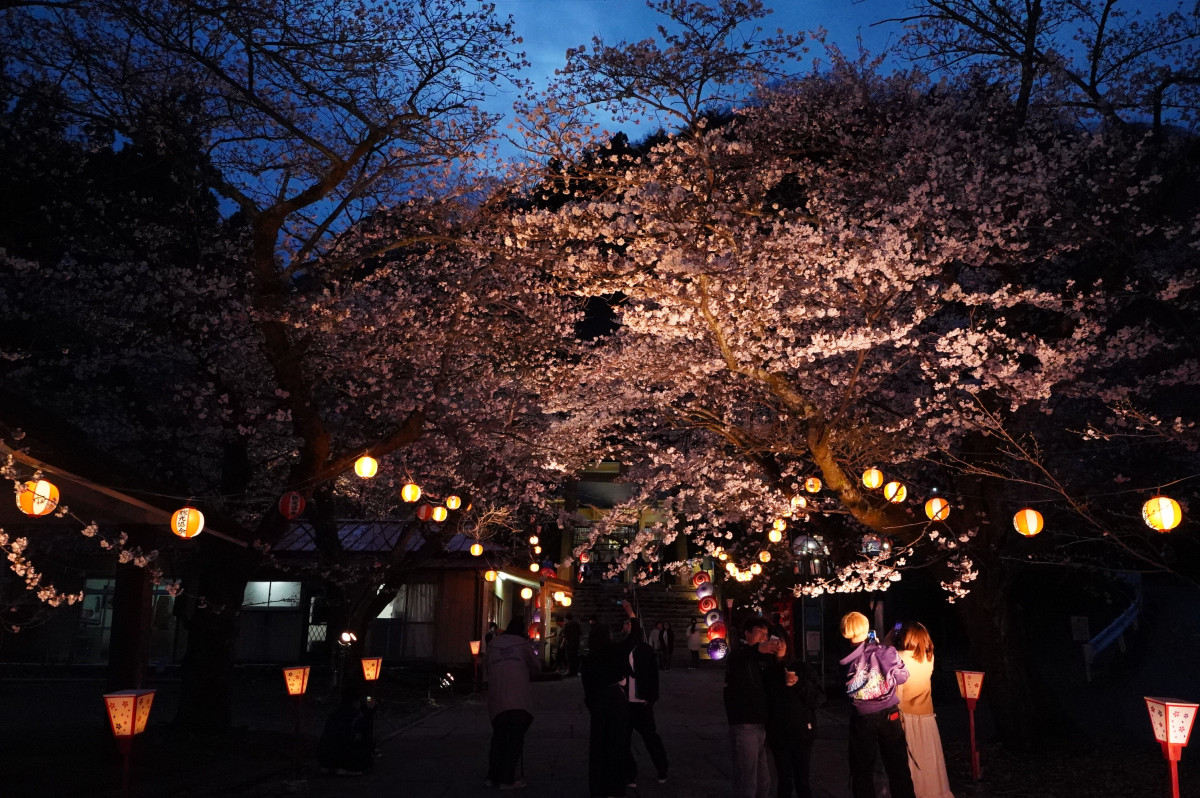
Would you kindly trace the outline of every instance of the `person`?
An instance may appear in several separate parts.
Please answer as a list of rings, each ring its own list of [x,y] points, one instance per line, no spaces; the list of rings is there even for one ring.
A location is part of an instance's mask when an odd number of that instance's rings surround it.
[[[633,639],[628,658],[630,670],[626,685],[626,693],[631,733],[636,731],[641,737],[657,773],[658,783],[665,783],[668,775],[668,760],[664,744],[656,729],[653,707],[659,696],[658,662],[653,649],[645,641],[641,626],[626,620],[627,633]],[[631,752],[626,782],[628,786],[636,786],[636,763]]]
[[[687,639],[690,660],[689,669],[695,669],[699,667],[700,659],[700,650],[702,643],[702,633],[699,628],[697,623],[694,619],[689,627]]]
[[[350,692],[343,692],[339,705],[327,720],[317,746],[316,757],[321,773],[342,775],[362,775],[372,765],[373,743],[368,732],[367,719],[358,700]]]
[[[934,664],[934,647],[927,629],[920,622],[910,622],[900,627],[895,636],[898,643],[899,654],[909,673],[909,679],[899,688],[901,718],[908,747],[910,773],[917,798],[954,798],[949,786],[940,736],[931,698],[931,681]]]
[[[573,677],[578,674],[581,636],[581,626],[574,618],[572,612],[565,615],[566,622],[563,628],[563,643],[567,666],[567,677]]]
[[[591,798],[620,798],[625,795],[626,778],[629,768],[631,734],[628,703],[623,686],[630,672],[627,656],[630,649],[613,643],[608,626],[593,621],[588,643],[589,650],[581,665],[580,673],[586,705],[590,715],[588,777]],[[628,602],[622,602],[628,617],[635,617]]]
[[[778,798],[813,798],[809,776],[812,751],[816,735],[816,710],[822,695],[818,677],[812,667],[802,662],[787,662],[787,642],[781,642],[776,652],[776,661],[764,671],[764,682],[767,695],[768,716],[766,729],[767,741],[776,766]]]
[[[733,762],[732,775],[735,798],[768,798],[771,794],[771,766],[766,741],[767,703],[763,670],[773,660],[778,643],[766,644],[768,624],[765,619],[755,616],[744,621],[740,644],[728,655],[724,692],[724,703],[731,736]]]
[[[660,633],[661,643],[660,649],[662,660],[662,670],[671,670],[671,663],[675,642],[675,637],[674,632],[669,622],[664,622]]]
[[[531,644],[526,635],[523,615],[514,615],[504,633],[494,637],[486,652],[487,669],[489,674],[488,709],[493,729],[485,785],[508,789],[526,786],[526,781],[516,779],[516,765],[522,754],[524,737],[533,720],[530,681],[541,671]]]
[[[853,798],[875,798],[874,768],[877,753],[881,757],[889,782],[892,798],[915,798],[912,779],[907,764],[907,744],[898,706],[897,687],[908,679],[908,672],[894,647],[878,643],[866,617],[859,612],[850,612],[843,617],[840,625],[842,633],[856,648],[839,662],[846,670],[846,692],[853,702],[849,733],[849,759]]]
[[[657,661],[661,661],[662,653],[662,623],[656,623],[649,635],[649,644]]]

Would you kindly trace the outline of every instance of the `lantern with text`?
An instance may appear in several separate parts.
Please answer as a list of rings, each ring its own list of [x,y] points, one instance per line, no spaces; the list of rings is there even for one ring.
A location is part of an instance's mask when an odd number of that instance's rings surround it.
[[[103,695],[113,733],[118,741],[123,759],[121,792],[123,796],[129,794],[130,755],[134,736],[143,732],[146,727],[156,690],[137,690],[131,689]]]
[[[899,503],[905,500],[907,493],[906,487],[901,483],[897,481],[893,481],[887,483],[884,487],[884,496],[890,502],[895,503]]]
[[[53,484],[45,480],[27,481],[17,486],[16,503],[19,510],[24,514],[36,517],[48,515],[57,508],[60,496],[58,488]]]
[[[977,781],[981,778],[981,771],[978,750],[976,744],[974,713],[977,701],[980,695],[984,673],[971,671],[955,670],[956,678],[960,694],[966,700],[969,716],[969,733],[973,779]]]
[[[883,483],[883,474],[878,468],[871,468],[864,471],[862,478],[864,486],[872,490],[880,487]]]
[[[285,518],[293,520],[299,517],[303,513],[306,503],[303,495],[296,491],[285,493],[279,500],[278,507],[280,514]]]
[[[950,506],[948,501],[940,497],[935,497],[928,500],[925,505],[925,513],[930,520],[939,521],[943,521],[949,516],[950,510]]]
[[[450,510],[457,510],[461,505],[461,498],[456,495],[449,495],[445,501],[445,506]]]
[[[483,551],[483,546],[477,542],[472,544],[469,551],[471,555],[477,557],[482,555]]]
[[[357,459],[354,466],[355,473],[361,478],[367,479],[375,476],[378,470],[378,462],[372,457],[368,455],[364,455]]]
[[[372,657],[368,658],[361,658],[364,680],[369,681],[376,681],[380,677],[382,666],[382,657]]]
[[[204,515],[198,510],[191,507],[184,507],[174,513],[171,519],[171,529],[174,534],[185,539],[193,538],[204,529]]]
[[[1019,511],[1015,514],[1013,520],[1014,527],[1022,536],[1031,537],[1037,535],[1043,529],[1043,517],[1038,511],[1027,508]]]
[[[1145,697],[1146,702],[1155,737],[1162,745],[1164,756],[1169,761],[1171,788],[1171,795],[1175,798],[1179,798],[1178,768],[1177,764],[1181,756],[1182,750],[1187,744],[1191,729],[1200,705],[1195,703],[1166,698]]]
[[[422,521],[429,521],[433,514],[433,508],[427,504],[421,504],[417,509],[416,514],[417,518]]]
[[[1160,495],[1151,498],[1143,505],[1142,516],[1145,523],[1151,528],[1160,532],[1170,531],[1180,524],[1182,520],[1182,512],[1179,504],[1170,497]]]
[[[421,490],[419,486],[411,482],[404,485],[401,490],[401,496],[402,500],[408,503],[413,503],[419,500],[421,496]]]
[[[822,484],[821,480],[816,477],[810,477],[805,480],[804,484],[806,492],[813,493],[817,493],[821,490]]]

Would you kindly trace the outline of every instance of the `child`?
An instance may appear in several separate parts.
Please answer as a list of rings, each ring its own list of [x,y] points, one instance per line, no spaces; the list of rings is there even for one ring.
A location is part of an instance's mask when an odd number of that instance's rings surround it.
[[[839,663],[846,667],[846,693],[852,698],[854,706],[849,729],[849,760],[854,798],[875,798],[873,772],[877,750],[881,756],[893,798],[916,798],[907,761],[907,744],[898,706],[900,700],[895,688],[906,681],[909,675],[895,648],[878,643],[866,617],[859,612],[850,612],[841,619],[841,633],[857,647]]]

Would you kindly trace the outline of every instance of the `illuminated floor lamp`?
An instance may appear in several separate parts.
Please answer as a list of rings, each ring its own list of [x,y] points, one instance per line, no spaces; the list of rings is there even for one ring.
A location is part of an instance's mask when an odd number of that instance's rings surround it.
[[[306,692],[310,673],[310,666],[283,667],[283,672],[288,695],[295,699],[295,718],[294,773],[298,775],[300,768],[302,717],[303,698]]]
[[[976,781],[980,780],[981,776],[980,760],[976,742],[975,721],[974,712],[981,690],[984,672],[967,671],[957,670],[955,672],[960,695],[966,700],[969,716],[969,731],[971,755],[972,778]]]
[[[473,661],[474,671],[472,689],[473,693],[477,689],[480,657],[481,651],[482,641],[478,640],[469,641],[469,646]]]
[[[126,690],[103,695],[113,733],[119,744],[123,759],[121,795],[128,796],[130,783],[130,761],[133,737],[145,730],[156,691],[152,689],[146,690]]]
[[[376,700],[368,694],[365,698],[362,712],[366,727],[366,735],[373,754],[378,755],[375,742],[375,712]],[[382,672],[382,657],[365,657],[361,659],[364,680],[369,683],[377,682]]]
[[[1186,746],[1199,705],[1195,703],[1165,698],[1145,697],[1146,702],[1155,737],[1162,745],[1164,756],[1169,762],[1172,798],[1180,798],[1177,764],[1181,756],[1182,748]]]

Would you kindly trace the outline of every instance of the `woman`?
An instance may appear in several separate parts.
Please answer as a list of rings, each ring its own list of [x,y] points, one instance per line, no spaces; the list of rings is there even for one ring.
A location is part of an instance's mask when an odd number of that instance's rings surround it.
[[[595,623],[589,635],[589,652],[582,662],[580,673],[586,704],[590,714],[589,755],[588,771],[589,791],[592,798],[620,798],[625,796],[626,777],[633,766],[630,749],[631,733],[628,703],[623,686],[630,674],[628,658],[630,648],[614,644],[606,624]]]
[[[694,669],[698,668],[700,661],[700,650],[702,643],[702,634],[698,626],[696,621],[692,621],[688,629],[687,644],[690,660],[689,669]]]
[[[917,798],[954,798],[949,787],[940,737],[931,699],[931,680],[934,663],[934,646],[927,630],[920,622],[912,622],[901,627],[896,636],[900,649],[900,656],[910,674],[908,681],[899,687],[901,716],[909,752],[909,766]]]
[[[516,765],[522,754],[524,737],[533,720],[530,680],[541,671],[531,644],[526,635],[523,615],[515,615],[503,634],[494,637],[486,652],[486,663],[489,676],[488,709],[493,728],[486,785],[508,789],[525,786],[525,781],[516,779]]]
[[[810,782],[810,767],[812,751],[816,737],[817,707],[823,697],[818,677],[810,666],[800,661],[787,662],[787,645],[781,640],[775,655],[775,662],[763,669],[764,688],[767,696],[767,710],[766,739],[776,765],[777,798],[813,798]]]

